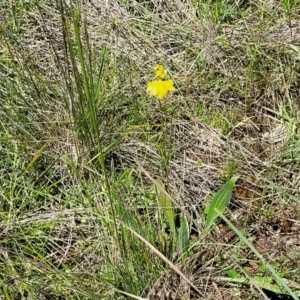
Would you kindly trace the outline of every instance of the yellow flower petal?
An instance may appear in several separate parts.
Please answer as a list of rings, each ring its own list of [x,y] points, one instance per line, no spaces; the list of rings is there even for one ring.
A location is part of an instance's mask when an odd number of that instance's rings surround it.
[[[156,81],[152,81],[148,83],[147,90],[146,90],[150,95],[155,96],[160,100],[168,96],[168,94],[170,91],[174,91],[175,89],[173,80],[167,80],[165,81],[160,80]]]
[[[163,65],[157,65],[155,69],[156,73],[155,73],[157,78],[161,79],[165,79],[167,76],[167,71],[165,70],[164,69]]]
[[[157,96],[159,85],[158,86],[158,81],[152,81],[148,83],[147,89],[146,91],[152,96]]]
[[[163,81],[165,88],[169,91],[175,91],[175,89],[173,80],[165,80],[167,81]]]

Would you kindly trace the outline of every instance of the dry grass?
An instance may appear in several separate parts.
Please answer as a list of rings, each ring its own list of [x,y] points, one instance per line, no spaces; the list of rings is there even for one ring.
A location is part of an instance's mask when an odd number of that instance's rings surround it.
[[[212,195],[233,175],[240,175],[229,209],[224,213],[248,239],[281,276],[296,284],[300,284],[299,247],[300,216],[299,211],[299,73],[300,3],[296,1],[194,1],[190,0],[106,1],[67,2],[62,6],[60,1],[12,1],[0,4],[0,106],[0,177],[2,182],[0,192],[0,283],[4,299],[128,299],[117,290],[149,299],[258,299],[259,288],[239,283],[225,272],[232,269],[245,276],[270,277],[259,258],[253,255],[225,222],[220,222],[208,236],[202,236],[205,220],[204,210],[208,205]],[[138,164],[142,165],[152,177],[163,179],[167,190],[182,207],[192,215],[198,228],[191,227],[189,258],[180,259],[177,249],[171,253],[169,245],[171,239],[167,223],[160,215],[153,184],[139,171]],[[99,97],[95,101],[98,137],[88,141],[89,116],[81,114],[84,106],[88,106],[88,97],[80,102],[80,93],[84,88],[83,71],[78,52],[74,11],[81,6],[81,39],[86,60],[90,59],[95,80],[103,62]],[[178,90],[160,105],[155,99],[150,99],[145,90],[146,83],[153,78],[153,67],[159,63],[164,63]],[[143,236],[174,263],[203,294],[198,294],[181,277],[171,270],[146,246],[123,227],[124,223]],[[104,155],[103,164],[97,162],[99,155],[93,143],[99,138]],[[69,46],[74,48],[76,69],[72,63]],[[268,299],[275,299],[276,294],[264,289]]]

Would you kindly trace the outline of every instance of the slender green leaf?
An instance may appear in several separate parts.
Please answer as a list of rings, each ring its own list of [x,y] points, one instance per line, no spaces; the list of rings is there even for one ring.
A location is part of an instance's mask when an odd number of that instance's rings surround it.
[[[236,182],[239,177],[237,176],[233,176],[229,181],[224,184],[220,190],[216,193],[211,202],[207,208],[206,213],[207,211],[206,226],[206,230],[210,229],[210,228],[214,223],[216,220],[218,216],[218,214],[215,209],[216,209],[222,213],[223,213],[226,208],[228,205],[232,196],[232,191]]]
[[[178,244],[180,253],[183,258],[186,258],[188,254],[188,248],[190,240],[189,227],[188,223],[184,215],[181,216],[180,226],[178,234]]]
[[[168,198],[166,194],[157,189],[157,193],[159,205],[168,222],[172,233],[175,238],[176,235],[175,216],[175,211],[174,206],[170,199]],[[159,179],[156,180],[156,181],[161,188],[164,189],[164,187],[163,182]]]

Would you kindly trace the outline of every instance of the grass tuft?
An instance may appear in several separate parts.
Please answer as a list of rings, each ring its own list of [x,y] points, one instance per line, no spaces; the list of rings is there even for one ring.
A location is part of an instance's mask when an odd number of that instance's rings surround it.
[[[300,220],[298,195],[300,162],[299,143],[299,78],[300,0],[244,1],[153,0],[145,1],[85,1],[13,0],[0,3],[0,273],[1,299],[237,299],[275,298],[298,299],[300,279],[299,254],[299,232]],[[145,92],[150,82],[155,82],[153,71],[156,65],[162,65],[168,74],[168,87],[160,101]],[[160,88],[166,88],[166,81],[159,81]],[[162,69],[161,80],[167,79]]]

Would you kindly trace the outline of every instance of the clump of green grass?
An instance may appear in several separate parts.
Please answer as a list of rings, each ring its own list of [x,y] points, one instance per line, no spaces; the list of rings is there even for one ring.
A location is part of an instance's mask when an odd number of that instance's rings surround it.
[[[2,182],[0,192],[0,282],[4,299],[26,298],[31,299],[150,299],[155,298],[206,299],[231,294],[237,299],[251,299],[249,283],[260,293],[262,288],[275,293],[285,293],[297,300],[299,278],[297,229],[299,216],[297,206],[298,168],[297,97],[298,59],[297,32],[299,1],[275,1],[271,3],[234,1],[149,1],[145,3],[129,1],[112,1],[106,4],[55,2],[41,1],[13,1],[8,5],[0,3],[0,99],[0,177]],[[146,92],[148,82],[153,82],[152,70],[158,63],[164,66],[174,87],[166,99],[151,98]],[[273,244],[257,253],[262,238]],[[294,244],[288,247],[284,236],[292,237]],[[160,84],[165,85],[166,78],[161,78]]]

